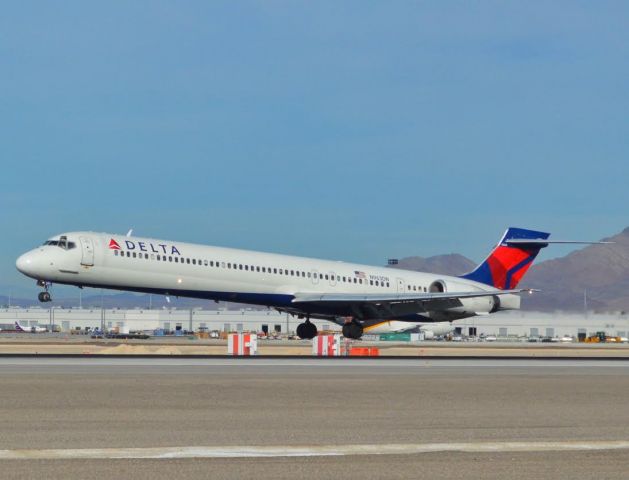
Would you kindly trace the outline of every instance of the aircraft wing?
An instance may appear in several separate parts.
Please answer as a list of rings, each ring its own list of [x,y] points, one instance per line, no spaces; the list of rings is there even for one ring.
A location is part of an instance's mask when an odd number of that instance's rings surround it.
[[[324,306],[347,306],[356,311],[379,311],[386,314],[394,315],[443,310],[462,306],[461,299],[533,292],[529,289],[497,290],[483,291],[447,292],[400,294],[325,294],[297,293],[292,301],[293,304],[304,304]]]

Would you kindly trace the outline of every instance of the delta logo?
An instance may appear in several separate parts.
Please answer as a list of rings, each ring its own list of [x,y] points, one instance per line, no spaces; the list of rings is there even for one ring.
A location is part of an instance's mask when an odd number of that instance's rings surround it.
[[[182,255],[175,245],[161,244],[155,244],[148,242],[126,240],[124,241],[126,249],[130,251],[137,250],[143,252],[148,252],[175,255]],[[122,249],[119,243],[115,239],[111,238],[109,244],[109,249],[116,250],[120,250]]]

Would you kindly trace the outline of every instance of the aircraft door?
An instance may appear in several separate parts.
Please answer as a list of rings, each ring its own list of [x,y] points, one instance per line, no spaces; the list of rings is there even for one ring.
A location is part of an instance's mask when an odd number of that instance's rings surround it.
[[[403,279],[399,278],[397,278],[397,293],[405,293],[405,283]]]
[[[94,248],[93,243],[91,238],[87,237],[80,237],[80,242],[82,250],[82,257],[81,264],[87,266],[94,266]]]

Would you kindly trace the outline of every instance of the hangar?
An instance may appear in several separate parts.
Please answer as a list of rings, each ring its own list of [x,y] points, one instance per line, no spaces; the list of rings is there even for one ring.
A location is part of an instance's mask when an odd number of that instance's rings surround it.
[[[114,309],[48,308],[35,307],[31,308],[0,308],[0,329],[12,329],[16,320],[27,326],[55,326],[62,331],[104,328],[125,327],[133,331],[137,330],[196,331],[200,330],[277,332],[281,334],[293,333],[301,320],[273,310],[241,309],[237,310],[167,309]],[[560,337],[566,335],[576,337],[581,333],[589,335],[602,330],[611,335],[626,337],[629,332],[629,315],[624,312],[597,313],[591,312],[578,313],[562,312],[545,313],[539,312],[513,311],[497,313],[491,316],[477,316],[452,323],[463,336],[492,335],[503,338],[526,337]],[[316,321],[319,330],[340,331],[340,326],[328,321]]]

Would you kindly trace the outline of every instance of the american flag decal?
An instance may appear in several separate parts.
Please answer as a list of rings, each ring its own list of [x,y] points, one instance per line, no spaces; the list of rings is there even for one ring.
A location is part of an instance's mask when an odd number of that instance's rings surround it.
[[[366,274],[364,272],[358,271],[356,271],[354,272],[356,277],[361,279],[365,279],[366,278]]]

